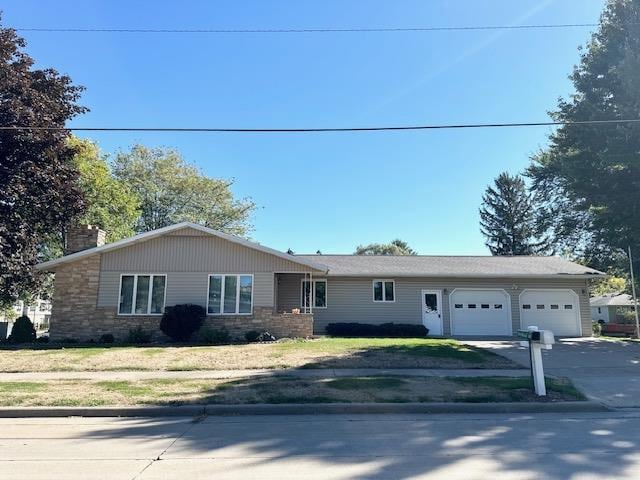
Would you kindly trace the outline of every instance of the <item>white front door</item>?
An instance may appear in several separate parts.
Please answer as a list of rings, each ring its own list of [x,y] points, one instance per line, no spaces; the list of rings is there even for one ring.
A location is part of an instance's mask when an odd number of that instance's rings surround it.
[[[443,335],[442,310],[442,295],[441,290],[422,290],[422,312],[423,324],[429,331],[429,335]]]

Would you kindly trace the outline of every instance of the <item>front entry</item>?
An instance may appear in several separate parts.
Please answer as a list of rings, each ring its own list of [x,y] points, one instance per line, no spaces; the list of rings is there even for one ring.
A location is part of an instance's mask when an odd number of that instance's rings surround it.
[[[422,290],[422,314],[423,324],[429,331],[429,335],[443,335],[442,308],[442,295],[441,290]]]

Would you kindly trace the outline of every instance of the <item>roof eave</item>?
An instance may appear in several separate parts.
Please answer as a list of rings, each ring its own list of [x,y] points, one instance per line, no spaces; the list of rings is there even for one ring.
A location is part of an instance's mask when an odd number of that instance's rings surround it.
[[[525,278],[548,279],[560,278],[567,279],[577,278],[584,279],[605,278],[609,275],[602,273],[562,274],[429,274],[416,272],[412,273],[374,272],[348,273],[342,273],[332,274],[330,270],[326,276],[343,277],[377,277],[382,278],[386,277],[423,278]]]

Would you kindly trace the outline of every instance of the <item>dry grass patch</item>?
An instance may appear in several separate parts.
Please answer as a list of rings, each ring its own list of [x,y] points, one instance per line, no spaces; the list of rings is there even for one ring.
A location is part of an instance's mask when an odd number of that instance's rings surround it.
[[[103,405],[122,406],[147,405],[293,403],[330,403],[452,402],[558,401],[585,399],[566,379],[547,379],[548,397],[541,399],[532,392],[529,379],[500,377],[455,378],[392,376],[353,377],[309,379],[279,376],[275,377],[251,377],[233,380],[213,379],[184,380],[180,379],[160,379],[137,381],[94,381],[88,380],[37,382],[0,382],[0,406],[96,406]]]
[[[249,369],[322,368],[513,368],[517,366],[507,359],[478,348],[447,339],[421,339],[320,338],[311,340],[283,340],[271,343],[218,346],[161,346],[133,347],[113,346],[107,347],[29,348],[0,350],[0,372],[90,371],[153,370],[226,370]]]

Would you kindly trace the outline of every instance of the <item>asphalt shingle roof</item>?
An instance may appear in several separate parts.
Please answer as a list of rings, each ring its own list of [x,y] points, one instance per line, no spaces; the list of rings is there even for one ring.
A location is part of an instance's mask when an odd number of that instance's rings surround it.
[[[328,274],[338,276],[428,276],[477,277],[548,276],[595,276],[604,274],[598,271],[558,257],[526,256],[503,257],[497,256],[385,256],[331,255],[294,255],[313,263],[325,265],[329,270]]]
[[[608,294],[608,295],[592,297],[590,300],[590,304],[592,307],[613,306],[633,306],[634,302],[632,296],[628,294]]]

